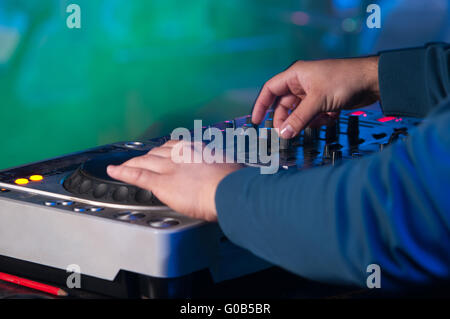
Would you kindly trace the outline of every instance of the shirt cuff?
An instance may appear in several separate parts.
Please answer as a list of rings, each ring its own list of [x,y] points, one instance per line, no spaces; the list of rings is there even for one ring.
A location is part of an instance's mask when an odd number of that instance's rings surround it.
[[[386,51],[380,54],[378,73],[379,71],[379,80],[381,100],[381,106],[384,114],[388,115],[420,117],[424,115],[423,108],[430,104],[428,95],[428,91],[426,77],[426,48],[417,48],[408,50]]]

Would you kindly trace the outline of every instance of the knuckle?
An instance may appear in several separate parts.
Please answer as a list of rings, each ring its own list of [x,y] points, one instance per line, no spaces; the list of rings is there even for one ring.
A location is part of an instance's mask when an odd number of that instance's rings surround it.
[[[306,126],[307,122],[305,118],[302,113],[297,111],[298,112],[295,112],[291,113],[290,118],[291,125],[295,128],[293,129],[298,129],[302,127]]]
[[[147,154],[152,154],[158,151],[159,148],[160,150],[160,147],[155,147],[151,149]],[[164,144],[165,145],[168,143]]]
[[[125,163],[126,166],[131,165],[140,165],[138,164],[142,163],[142,158],[140,157],[135,157],[129,160]]]
[[[300,67],[304,65],[305,61],[300,59],[296,61],[295,61],[292,66],[295,67]]]
[[[270,88],[272,79],[271,79],[267,81],[263,86],[262,92],[267,92],[265,91],[271,92],[271,89]]]
[[[135,171],[135,180],[137,184],[141,185],[145,185],[147,181],[147,175],[144,170],[140,169]]]
[[[114,172],[114,175],[119,178],[120,178],[124,175],[123,173],[123,169],[122,165],[118,166],[117,166]]]
[[[135,162],[133,163],[137,166],[140,167],[144,166],[149,159],[150,159],[149,155],[143,155],[145,156],[141,156],[134,158]]]
[[[172,146],[178,143],[180,141],[178,140],[170,140],[168,141],[162,145],[166,146]]]

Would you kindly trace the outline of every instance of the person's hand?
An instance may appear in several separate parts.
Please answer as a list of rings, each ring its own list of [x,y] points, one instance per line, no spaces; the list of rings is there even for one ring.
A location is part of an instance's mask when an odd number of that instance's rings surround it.
[[[261,123],[267,111],[278,97],[278,102],[275,107],[274,122],[274,127],[279,129],[281,137],[288,139],[294,137],[312,121],[320,113],[338,112],[342,108],[356,108],[375,103],[379,98],[378,71],[378,57],[368,57],[366,58],[342,59],[310,61],[298,61],[286,70],[267,81],[256,100],[252,116],[252,121],[257,124]]]
[[[175,163],[172,159],[172,149],[179,143],[183,143],[178,154],[182,156],[189,148],[193,157],[193,152],[199,152],[198,148],[194,150],[193,143],[182,142],[172,140],[160,147],[155,148],[145,155],[133,158],[119,166],[108,166],[107,172],[111,177],[150,191],[161,201],[174,210],[194,218],[203,219],[209,221],[217,221],[217,214],[215,204],[215,195],[218,184],[227,175],[241,167],[241,165],[235,164],[180,163]]]

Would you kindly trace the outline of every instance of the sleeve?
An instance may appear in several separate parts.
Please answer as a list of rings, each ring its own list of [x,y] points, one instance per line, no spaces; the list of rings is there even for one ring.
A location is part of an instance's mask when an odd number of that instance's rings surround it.
[[[379,81],[381,100],[382,111],[387,115],[404,116],[423,117],[450,95],[449,67],[450,59],[450,45],[442,43],[437,43],[418,48],[381,52],[379,62]]]
[[[237,171],[222,180],[216,191],[216,205],[219,223],[225,234],[232,241],[264,259],[306,278],[332,283],[366,286],[368,264],[378,264],[381,270],[381,288],[391,289],[404,288],[410,284],[425,285],[450,281],[450,150],[450,100],[445,100],[427,121],[414,129],[406,142],[393,144],[382,152],[361,159],[345,162],[341,166],[315,168],[303,171],[282,171],[272,175],[261,175],[258,169],[248,168]]]

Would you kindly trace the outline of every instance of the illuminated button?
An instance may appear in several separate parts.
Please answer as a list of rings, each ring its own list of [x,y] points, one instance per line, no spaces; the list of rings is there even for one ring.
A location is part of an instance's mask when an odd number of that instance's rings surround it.
[[[25,185],[29,183],[29,180],[25,178],[18,178],[20,179],[16,179],[15,182],[18,185]]]
[[[50,207],[58,205],[57,204],[57,202],[53,201],[45,201],[44,203],[45,205]]]
[[[361,115],[365,117],[368,115],[363,111],[356,111],[350,114],[353,116],[361,116]]]
[[[84,212],[87,210],[84,208],[80,207],[77,207],[73,208],[73,211],[76,212]]]
[[[167,228],[178,225],[179,223],[179,221],[175,219],[171,218],[164,218],[160,219],[156,219],[149,221],[149,225],[152,227],[157,228]]]
[[[9,190],[2,188],[1,187],[0,192],[9,192]]]
[[[30,180],[34,182],[41,181],[43,180],[43,176],[39,175],[33,175],[29,177],[29,181]]]
[[[133,221],[141,219],[145,217],[146,216],[144,213],[136,212],[131,212],[127,211],[129,212],[122,212],[115,215],[116,218],[120,220],[129,221]]]
[[[92,207],[88,208],[89,211],[94,212],[98,212],[103,211],[103,208],[99,207]]]
[[[376,120],[383,123],[390,121],[397,119],[395,118],[397,117],[389,116],[385,116],[387,117],[383,117]]]
[[[62,201],[57,203],[61,204],[63,206],[70,206],[74,204],[74,202],[72,201]]]

